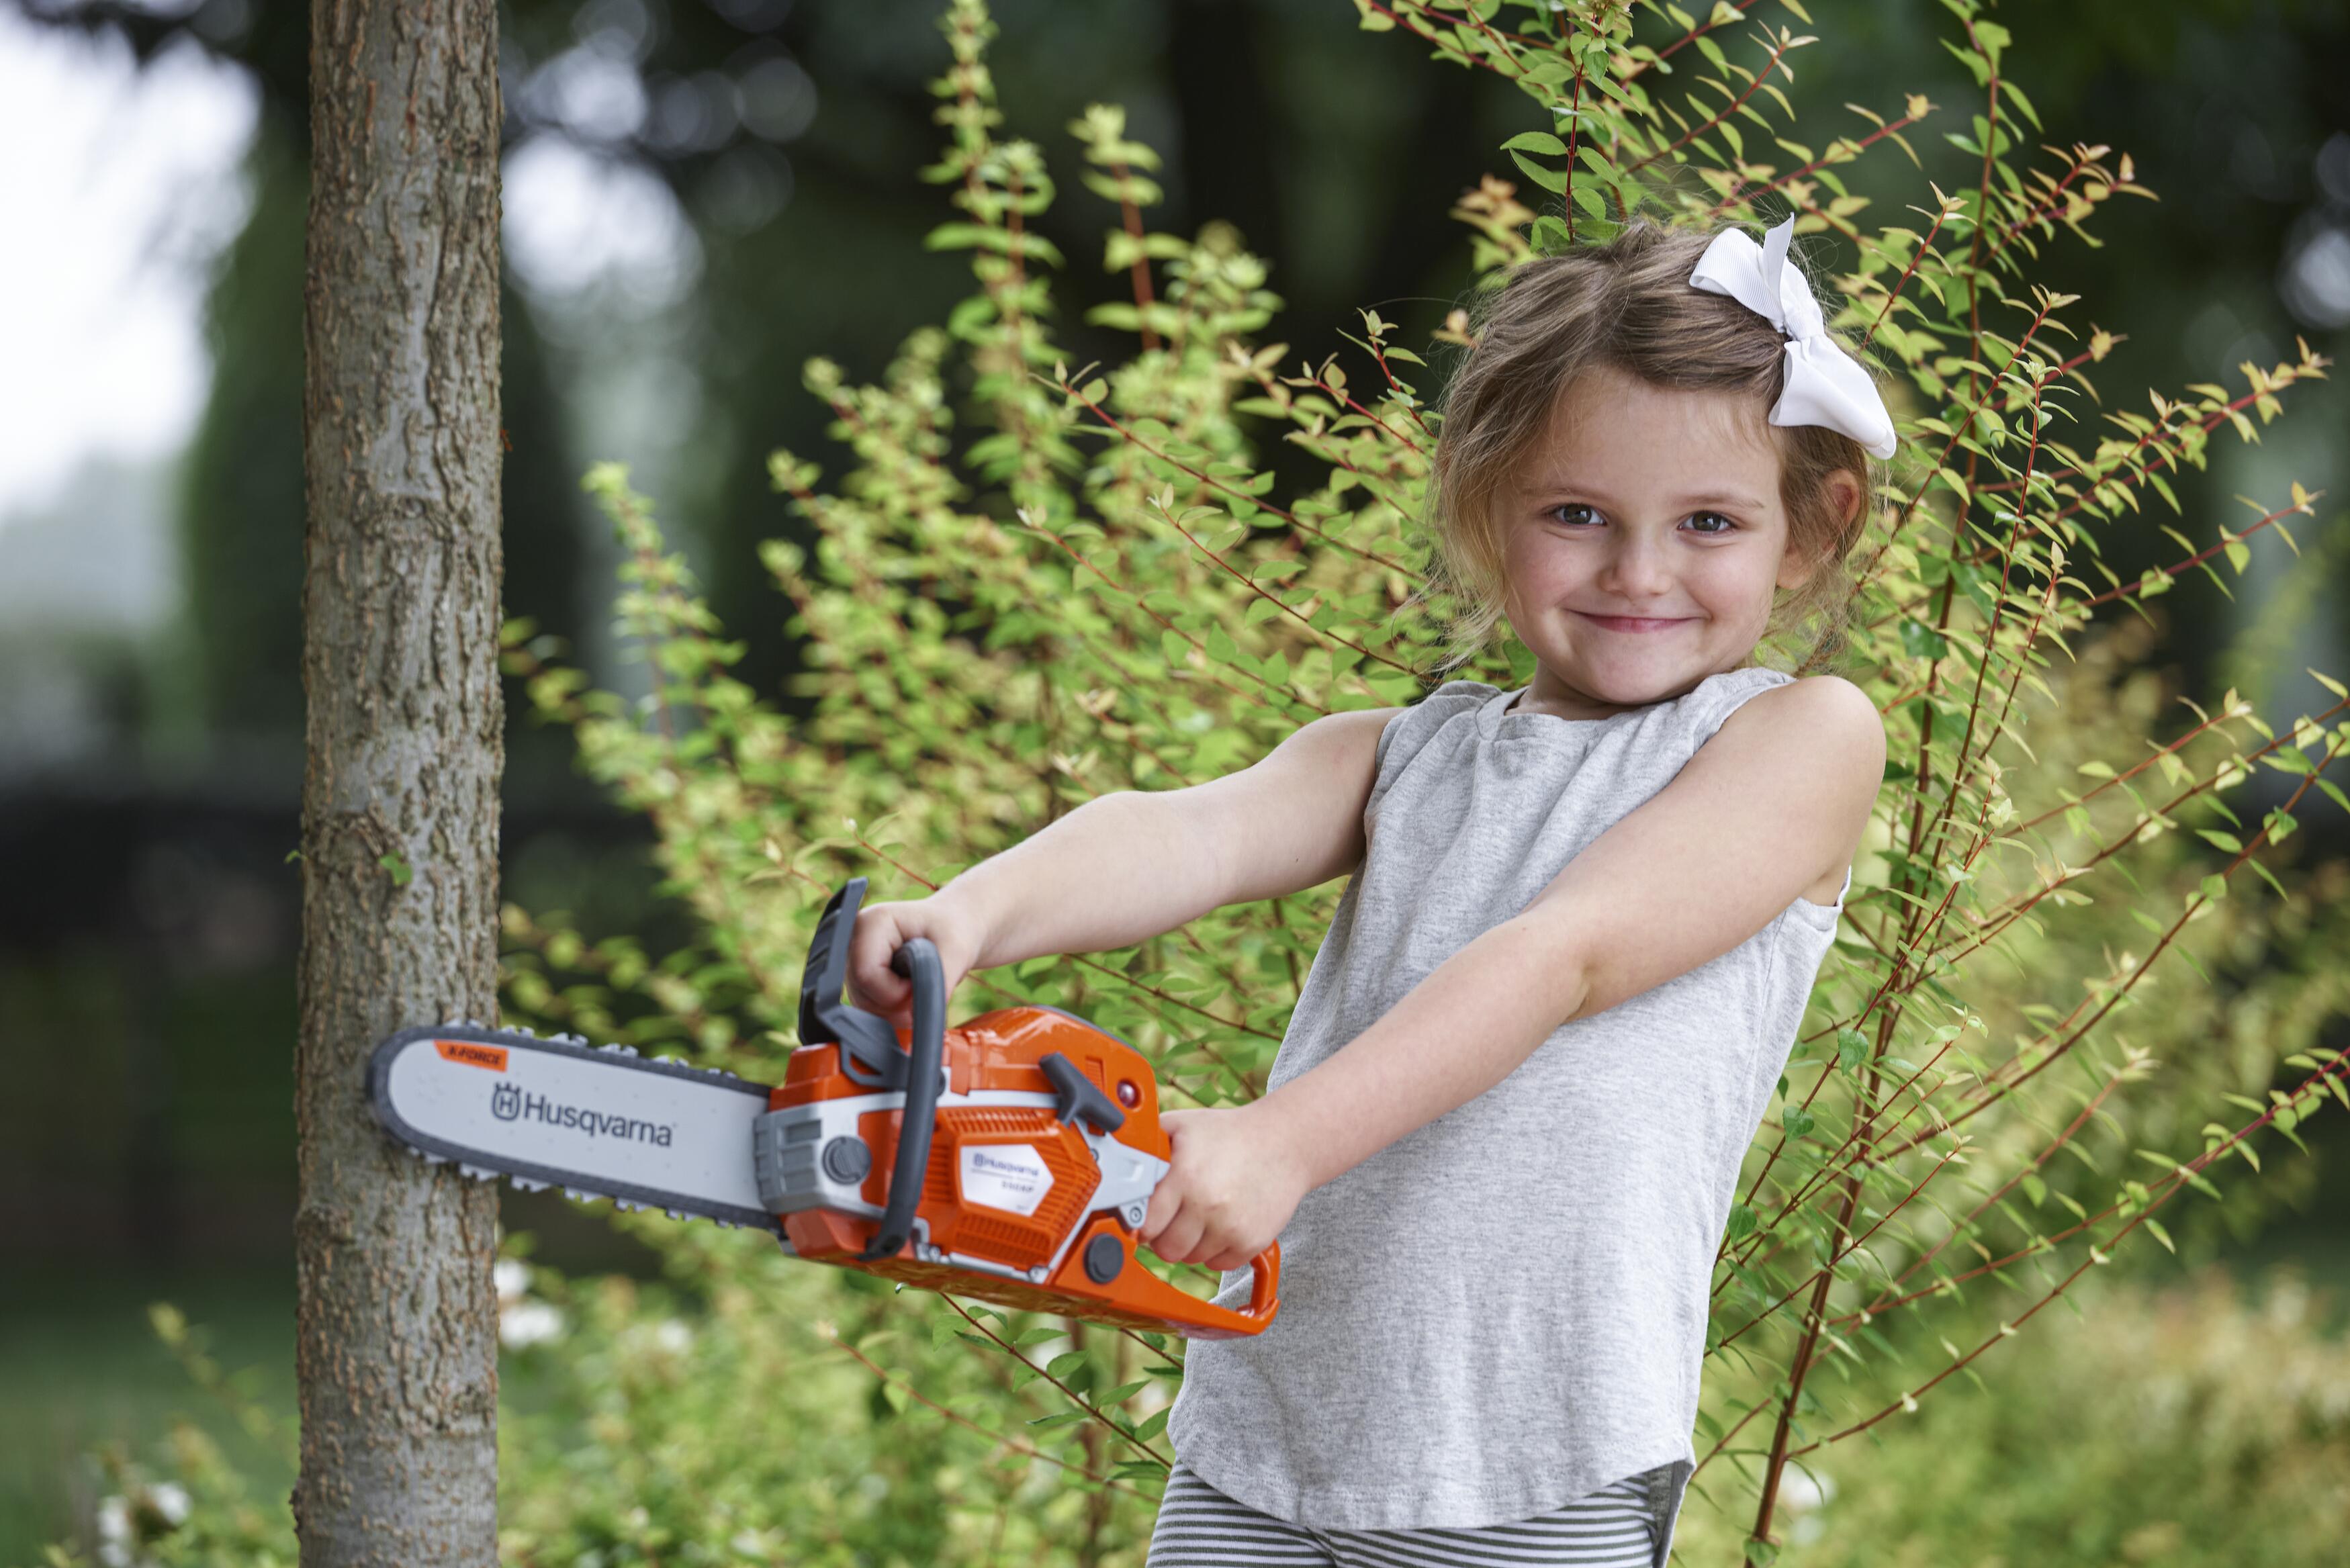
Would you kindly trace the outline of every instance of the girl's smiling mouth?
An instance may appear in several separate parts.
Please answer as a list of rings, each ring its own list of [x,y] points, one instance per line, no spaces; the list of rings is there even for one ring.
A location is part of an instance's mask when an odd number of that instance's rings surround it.
[[[1696,618],[1648,618],[1604,615],[1575,610],[1571,612],[1588,619],[1607,629],[1627,632],[1644,632],[1667,630],[1687,623]]]

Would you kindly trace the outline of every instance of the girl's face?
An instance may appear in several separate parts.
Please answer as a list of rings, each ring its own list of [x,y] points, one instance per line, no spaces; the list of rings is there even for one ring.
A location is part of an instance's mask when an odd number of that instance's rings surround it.
[[[1660,388],[1609,366],[1579,379],[1562,400],[1547,437],[1532,450],[1503,506],[1506,614],[1540,666],[1521,705],[1568,718],[1597,717],[1680,694],[1709,675],[1738,667],[1759,642],[1773,607],[1774,587],[1800,586],[1806,565],[1787,551],[1788,524],[1779,498],[1779,461],[1751,397]]]

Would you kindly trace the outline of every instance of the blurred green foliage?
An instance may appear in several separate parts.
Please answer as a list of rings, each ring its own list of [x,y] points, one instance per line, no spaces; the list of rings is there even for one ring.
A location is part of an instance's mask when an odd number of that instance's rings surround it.
[[[2315,1297],[2297,1270],[2279,1270],[2254,1291],[2215,1268],[2158,1289],[2143,1280],[2094,1291],[2081,1316],[2051,1323],[1984,1366],[1984,1387],[1974,1397],[1929,1402],[1818,1463],[1816,1474],[1789,1470],[1790,1558],[1818,1568],[2017,1568],[2044,1563],[2160,1564],[2164,1568],[2312,1568],[2340,1561],[2342,1522],[2350,1508],[2350,1337],[2320,1331],[2318,1317],[2343,1303]],[[1731,1538],[1711,1510],[1691,1510],[1690,1561],[1729,1561]]]

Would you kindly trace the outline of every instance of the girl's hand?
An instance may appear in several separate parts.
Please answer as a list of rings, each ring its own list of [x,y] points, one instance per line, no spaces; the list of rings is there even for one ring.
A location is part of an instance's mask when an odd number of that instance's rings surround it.
[[[1159,1119],[1170,1137],[1172,1167],[1155,1188],[1139,1240],[1164,1260],[1226,1270],[1246,1266],[1275,1241],[1308,1188],[1285,1146],[1252,1106],[1163,1111]]]
[[[928,938],[938,950],[948,998],[984,949],[986,933],[963,904],[935,894],[923,899],[876,903],[860,908],[849,943],[847,980],[851,1004],[886,1018],[898,1026],[911,1026],[911,981],[890,967],[890,961],[899,947],[913,937]]]

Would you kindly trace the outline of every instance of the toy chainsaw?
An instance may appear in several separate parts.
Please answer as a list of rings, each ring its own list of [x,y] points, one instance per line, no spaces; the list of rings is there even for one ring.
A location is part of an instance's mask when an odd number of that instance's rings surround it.
[[[1171,1166],[1150,1065],[1131,1045],[1074,1014],[1042,1004],[997,1009],[947,1030],[943,971],[932,943],[917,937],[898,949],[891,966],[913,984],[910,1031],[846,1002],[847,952],[867,879],[858,877],[832,896],[816,926],[803,976],[796,1048],[779,1088],[611,1045],[465,1022],[406,1029],[380,1042],[369,1060],[369,1090],[375,1115],[393,1137],[431,1162],[452,1161],[477,1179],[503,1175],[525,1190],[560,1186],[571,1196],[772,1230],[794,1256],[1005,1306],[1207,1340],[1256,1334],[1277,1313],[1278,1243],[1254,1258],[1248,1310],[1222,1308],[1165,1282],[1131,1258],[1153,1189]]]

